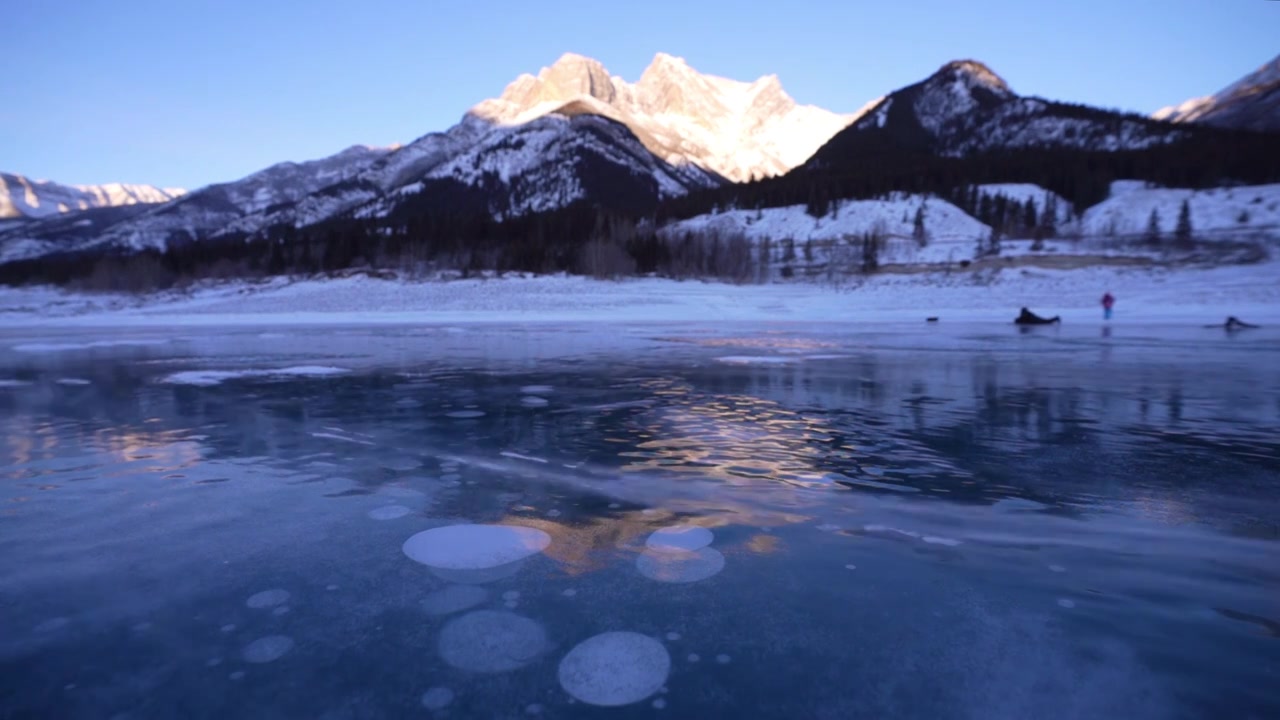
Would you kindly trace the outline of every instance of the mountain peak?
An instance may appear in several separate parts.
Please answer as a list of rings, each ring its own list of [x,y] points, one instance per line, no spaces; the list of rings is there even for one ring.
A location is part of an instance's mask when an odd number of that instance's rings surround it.
[[[983,63],[972,59],[963,59],[949,62],[945,64],[925,82],[932,83],[962,83],[970,88],[981,88],[999,96],[1010,97],[1015,95],[1004,79]]]
[[[567,100],[579,95],[586,95],[609,103],[614,99],[616,92],[607,70],[599,61],[574,53],[565,53],[550,66],[541,70],[537,78],[555,90],[556,97],[547,99]]]
[[[691,71],[692,69],[683,57],[676,56],[663,52],[657,52],[645,72],[656,69],[669,70],[676,70]]]

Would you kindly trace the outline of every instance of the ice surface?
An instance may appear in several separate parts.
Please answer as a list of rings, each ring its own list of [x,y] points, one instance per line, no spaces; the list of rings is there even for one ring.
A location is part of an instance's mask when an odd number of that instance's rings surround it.
[[[641,701],[653,695],[664,685],[670,672],[671,660],[666,648],[655,639],[638,633],[614,631],[597,635],[575,646],[561,661],[558,672],[559,681],[564,690],[577,700],[596,706],[621,706]]]
[[[425,612],[432,615],[445,615],[469,609],[486,601],[488,597],[488,591],[480,587],[469,585],[450,585],[429,594],[420,602]]]

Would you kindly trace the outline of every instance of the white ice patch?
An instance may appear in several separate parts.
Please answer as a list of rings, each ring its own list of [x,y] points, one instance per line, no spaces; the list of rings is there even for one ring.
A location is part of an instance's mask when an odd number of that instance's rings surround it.
[[[658,692],[665,683],[670,672],[671,660],[666,648],[655,639],[633,632],[607,632],[591,638],[574,647],[560,663],[558,675],[561,686],[573,698],[592,705],[613,707],[639,702]]]
[[[438,647],[442,659],[452,667],[470,672],[495,673],[514,670],[528,664],[550,648],[545,631],[537,622],[510,612],[479,610],[450,621],[441,631]]]
[[[290,593],[282,589],[272,589],[257,593],[249,597],[246,601],[246,606],[253,609],[263,609],[282,605],[288,601],[290,597]]]
[[[369,446],[374,446],[377,444],[370,441],[338,434],[326,432],[313,432],[309,433],[313,437],[324,439],[330,439]]]
[[[421,698],[421,703],[423,707],[429,710],[439,710],[444,708],[451,704],[454,698],[454,693],[450,689],[442,687],[433,687],[425,692]]]
[[[11,379],[0,379],[0,388],[10,388],[25,387],[31,385],[30,382]]]
[[[718,551],[707,546],[695,551],[668,550],[656,551],[646,550],[637,558],[636,565],[639,572],[646,577],[656,581],[668,583],[691,583],[707,579],[721,572],[725,565],[725,557]]]
[[[715,360],[722,363],[738,365],[764,365],[789,364],[797,362],[799,358],[792,356],[725,356],[716,358]]]
[[[242,654],[246,662],[258,664],[275,661],[290,651],[294,645],[294,641],[287,636],[275,635],[261,638],[254,641],[245,647]]]
[[[520,388],[520,393],[526,395],[545,395],[550,394],[555,391],[552,386],[546,385],[528,385]]]
[[[549,405],[549,401],[544,398],[530,395],[522,398],[521,400],[521,404],[526,407],[545,407]]]
[[[66,386],[86,386],[92,383],[88,380],[77,378],[61,378],[56,381],[58,384]]]
[[[97,341],[85,343],[32,343],[16,345],[12,348],[17,352],[36,353],[54,352],[113,347],[127,347],[150,346],[168,344],[169,340],[113,340],[109,341]]]
[[[455,419],[474,419],[482,417],[486,414],[482,411],[476,410],[461,410],[457,411],[453,411],[446,414],[447,417]]]
[[[548,534],[538,529],[520,526],[463,524],[435,528],[415,534],[403,544],[402,550],[411,559],[434,568],[449,570],[481,570],[494,568],[518,561],[542,552],[550,545],[551,539]]]
[[[508,451],[504,451],[499,454],[504,457],[538,463],[543,464],[547,464],[549,461],[545,459],[531,456],[528,456]]]
[[[714,539],[714,535],[709,529],[697,526],[687,525],[681,525],[660,529],[651,534],[646,541],[647,548],[658,551],[692,552],[710,545]]]
[[[428,594],[420,603],[424,611],[431,615],[446,615],[470,609],[488,600],[488,591],[480,587],[469,585],[451,585]]]
[[[1069,599],[1062,598],[1057,600],[1057,604],[1061,607],[1066,609],[1070,609],[1075,607],[1075,602]]]
[[[374,520],[384,521],[391,520],[403,517],[412,513],[410,508],[400,505],[390,505],[374,509],[368,512],[368,517]]]
[[[348,369],[326,366],[295,366],[277,369],[264,369],[229,371],[206,370],[186,371],[171,374],[162,379],[163,383],[201,386],[216,386],[227,380],[263,377],[325,377],[349,373]]]

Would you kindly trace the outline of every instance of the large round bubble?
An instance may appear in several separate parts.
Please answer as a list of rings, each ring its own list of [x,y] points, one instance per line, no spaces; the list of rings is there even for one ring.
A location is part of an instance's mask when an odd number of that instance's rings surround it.
[[[495,673],[515,670],[529,663],[548,649],[549,645],[544,628],[533,620],[505,611],[479,610],[452,620],[443,627],[439,640],[439,653],[446,663],[458,669],[481,673]]]
[[[574,647],[559,664],[558,678],[564,690],[577,700],[597,706],[618,706],[642,701],[660,690],[667,680],[671,663],[669,654],[663,645],[655,639],[633,632],[608,632],[593,637]]]
[[[484,602],[488,597],[488,591],[482,588],[471,585],[451,585],[427,595],[421,602],[424,611],[432,615],[445,615],[469,609]]]
[[[646,541],[646,546],[650,549],[660,551],[695,551],[710,545],[714,538],[712,531],[703,527],[688,525],[666,527],[652,533]]]
[[[250,663],[267,663],[278,659],[290,651],[294,645],[294,641],[286,636],[276,635],[261,638],[250,643],[243,649],[243,658]]]
[[[551,539],[548,534],[538,529],[520,526],[467,524],[436,528],[417,533],[404,543],[402,549],[409,558],[430,567],[447,570],[483,570],[497,567],[518,561],[540,552],[550,545]]]
[[[709,578],[719,573],[725,566],[725,557],[713,548],[705,547],[695,551],[645,551],[637,559],[636,563],[638,571],[649,579],[669,583],[691,583]]]

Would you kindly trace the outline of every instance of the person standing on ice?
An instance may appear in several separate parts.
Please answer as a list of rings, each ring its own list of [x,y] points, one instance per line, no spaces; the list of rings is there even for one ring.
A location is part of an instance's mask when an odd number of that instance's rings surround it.
[[[1104,309],[1104,320],[1110,320],[1112,316],[1112,311],[1115,301],[1115,299],[1108,290],[1101,299],[1101,303]]]

